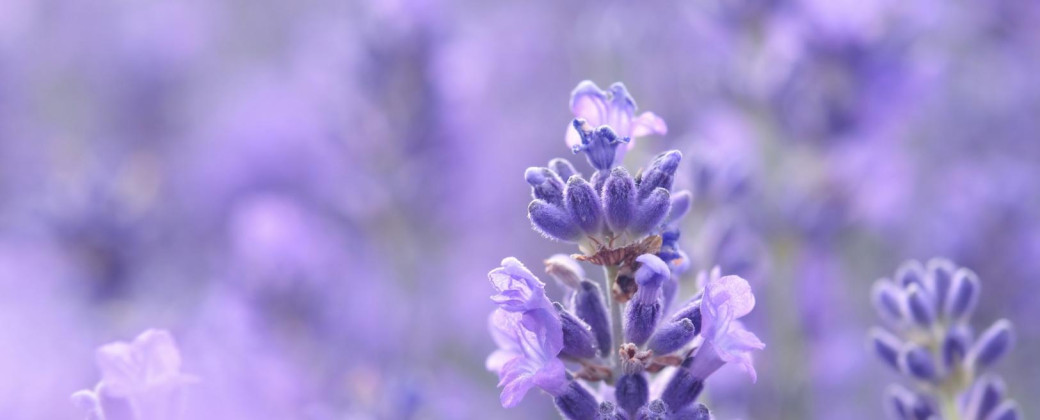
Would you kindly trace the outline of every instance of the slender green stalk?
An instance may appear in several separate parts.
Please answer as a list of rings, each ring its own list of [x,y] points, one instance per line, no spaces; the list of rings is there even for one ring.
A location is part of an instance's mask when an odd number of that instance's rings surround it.
[[[613,287],[617,280],[619,270],[618,266],[604,266],[605,276],[605,296],[607,308],[610,313],[612,329],[613,347],[607,354],[610,359],[610,366],[612,366],[613,373],[611,383],[621,376],[621,364],[617,356],[617,352],[623,342],[621,304],[613,300],[612,292]]]
[[[961,420],[960,414],[957,408],[956,400],[955,396],[948,392],[940,392],[939,395],[940,410],[942,415],[942,420]]]

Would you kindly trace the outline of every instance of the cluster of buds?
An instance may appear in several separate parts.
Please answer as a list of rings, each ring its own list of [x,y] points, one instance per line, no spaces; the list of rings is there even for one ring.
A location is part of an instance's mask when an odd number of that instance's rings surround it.
[[[901,420],[957,419],[976,420],[1013,420],[1021,418],[1016,402],[1005,398],[1005,388],[999,377],[990,373],[981,374],[1003,358],[1013,348],[1014,336],[1011,323],[1004,319],[997,321],[976,338],[969,321],[979,298],[981,286],[977,275],[969,269],[958,267],[948,260],[932,259],[925,265],[917,261],[908,261],[898,269],[893,279],[882,278],[873,287],[873,303],[880,316],[895,330],[895,334],[881,328],[873,328],[870,333],[870,347],[887,365],[914,382],[914,389],[892,384],[886,395],[886,404],[892,417]]]
[[[692,194],[671,190],[682,155],[677,151],[662,152],[634,176],[616,164],[631,143],[631,135],[665,131],[663,121],[649,113],[634,117],[635,103],[620,83],[603,92],[590,82],[582,82],[572,95],[574,141],[570,144],[575,153],[584,152],[594,171],[587,181],[567,159],[554,159],[545,167],[528,168],[524,176],[533,189],[528,213],[534,229],[551,239],[578,244],[579,254],[553,256],[546,261],[546,271],[567,290],[562,300],[554,302],[546,296],[544,284],[516,259],[508,258],[488,275],[497,293],[491,299],[499,306],[491,316],[491,330],[499,349],[488,358],[487,368],[499,374],[503,407],[514,406],[535,386],[552,396],[561,414],[568,419],[710,419],[708,408],[694,402],[704,388],[705,380],[726,363],[739,364],[755,379],[750,353],[765,346],[737,320],[752,311],[756,301],[746,280],[736,276],[721,276],[717,269],[700,275],[700,290],[676,306],[679,278],[690,265],[679,245],[677,223],[691,208]],[[606,274],[602,284],[587,278],[582,263],[601,266]],[[661,389],[653,389],[660,376]]]

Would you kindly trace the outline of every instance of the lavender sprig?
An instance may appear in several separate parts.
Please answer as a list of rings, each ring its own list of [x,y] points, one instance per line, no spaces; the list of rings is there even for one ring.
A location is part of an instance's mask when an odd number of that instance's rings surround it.
[[[976,338],[969,321],[979,298],[981,287],[977,274],[966,268],[959,268],[948,260],[935,258],[924,265],[917,261],[908,261],[901,265],[892,279],[882,278],[875,283],[872,293],[873,304],[883,319],[896,333],[875,326],[870,332],[870,348],[886,364],[913,382],[913,390],[895,383],[886,391],[886,405],[892,417],[901,420],[922,420],[939,418],[945,420],[1012,420],[1021,418],[1017,404],[1006,397],[1004,386],[999,377],[988,373],[979,375],[1003,358],[1013,348],[1014,336],[1011,322],[1004,319],[997,321]]]
[[[566,290],[561,302],[552,302],[546,295],[543,283],[516,259],[508,258],[488,275],[498,293],[491,298],[499,306],[491,316],[492,335],[499,347],[487,360],[488,369],[499,374],[503,407],[513,407],[534,387],[550,394],[563,417],[572,419],[711,419],[707,408],[695,402],[710,375],[729,362],[745,368],[754,382],[756,376],[750,353],[766,346],[737,320],[752,311],[756,300],[746,280],[736,276],[721,276],[718,269],[702,274],[701,289],[682,305],[675,306],[680,277],[689,267],[689,260],[679,246],[678,223],[690,208],[693,198],[688,191],[673,191],[673,182],[683,154],[674,150],[659,154],[634,176],[617,163],[632,144],[631,136],[666,132],[664,122],[650,112],[635,117],[635,103],[620,82],[603,92],[590,82],[583,82],[573,91],[571,104],[575,114],[567,140],[575,153],[584,153],[595,172],[587,179],[566,159],[553,159],[547,166],[527,168],[524,177],[533,190],[528,215],[534,229],[549,239],[578,244],[578,255],[555,255],[546,260],[546,272]],[[602,266],[605,274],[602,284],[588,279],[580,261]],[[650,395],[651,376],[671,375],[660,395]]]

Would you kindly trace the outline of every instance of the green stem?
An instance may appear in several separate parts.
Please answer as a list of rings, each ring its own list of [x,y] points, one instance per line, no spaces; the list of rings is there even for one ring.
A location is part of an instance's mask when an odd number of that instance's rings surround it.
[[[948,392],[939,392],[940,408],[943,420],[960,420],[960,414],[957,408],[956,399],[952,393]]]
[[[611,383],[621,376],[621,364],[617,356],[617,351],[623,342],[621,304],[614,301],[612,292],[613,287],[617,280],[619,270],[618,266],[604,266],[606,287],[605,292],[606,305],[611,317],[612,333],[612,344],[613,348],[609,350],[607,354],[610,359],[610,365],[613,371]]]

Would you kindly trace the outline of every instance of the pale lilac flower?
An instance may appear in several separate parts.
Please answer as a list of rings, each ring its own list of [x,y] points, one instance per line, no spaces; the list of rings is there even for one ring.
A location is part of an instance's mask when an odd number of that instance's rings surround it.
[[[115,420],[178,419],[182,409],[180,399],[184,386],[196,381],[195,377],[181,373],[181,358],[172,335],[168,331],[151,329],[143,332],[131,342],[116,342],[100,347],[96,353],[96,361],[103,378],[94,389],[80,391],[72,395],[73,402],[79,407],[85,409],[88,419]]]
[[[570,108],[575,117],[583,119],[592,127],[607,125],[620,137],[641,137],[653,134],[663,135],[667,133],[667,127],[663,119],[651,112],[645,112],[636,116],[636,103],[622,83],[616,82],[606,91],[599,88],[593,81],[584,80],[571,93]],[[569,149],[581,145],[581,135],[572,125],[568,125],[566,136],[566,143]],[[633,147],[634,142],[628,142],[625,146],[617,148],[615,162],[620,162],[626,152]]]
[[[558,357],[563,348],[563,333],[560,318],[545,294],[544,284],[536,277],[517,259],[510,257],[502,261],[501,267],[490,272],[488,276],[498,293],[490,298],[500,307],[490,316],[490,327],[492,336],[499,347],[486,361],[487,368],[498,373],[502,387],[501,402],[504,407],[512,407],[518,404],[532,387],[536,386],[555,396],[559,395],[566,390],[567,379],[564,366]]]
[[[514,313],[509,312],[502,310],[494,310],[488,318],[488,327],[493,340],[498,348],[489,355],[485,362],[486,367],[489,371],[499,373],[505,365],[505,364],[517,357],[523,356],[523,350],[516,339],[516,333],[514,317]]]
[[[701,332],[704,342],[696,354],[692,371],[702,374],[701,378],[705,378],[726,363],[737,363],[749,374],[753,382],[757,380],[757,376],[750,351],[765,349],[765,344],[754,334],[746,330],[738,319],[750,313],[755,305],[755,298],[747,281],[738,276],[710,277],[705,286],[701,307]]]
[[[524,313],[512,312],[499,308],[491,316],[492,335],[500,348],[487,359],[487,367],[499,374],[499,386],[502,386],[501,401],[503,407],[515,407],[531,388],[536,386],[555,396],[564,392],[568,382],[564,365],[558,356],[563,347],[562,331],[559,319],[552,313],[539,309]]]
[[[491,271],[488,275],[489,279],[498,292],[490,298],[504,310],[511,312],[524,312],[537,309],[544,309],[552,311],[552,304],[545,295],[544,284],[536,277],[516,258],[510,257],[501,261],[501,267]]]

